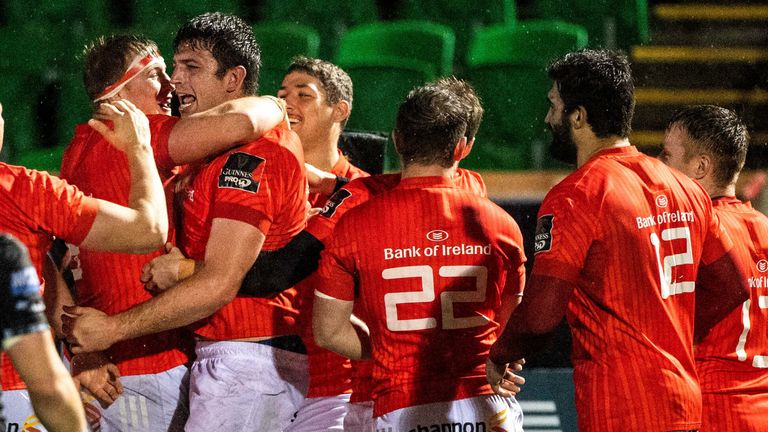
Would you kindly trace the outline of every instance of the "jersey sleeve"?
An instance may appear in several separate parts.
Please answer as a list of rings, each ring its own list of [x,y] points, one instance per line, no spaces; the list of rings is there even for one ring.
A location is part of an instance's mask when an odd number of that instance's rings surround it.
[[[98,211],[98,200],[87,196],[77,188],[63,180],[43,172],[33,171],[27,171],[28,179],[24,187],[29,189],[21,196],[27,200],[32,200],[31,205],[28,209],[33,215],[33,220],[40,224],[39,228],[53,236],[59,237],[72,244],[80,244],[86,237],[92,226]]]
[[[44,315],[44,306],[40,293],[40,283],[36,271],[29,261],[28,254],[23,245],[19,242],[6,235],[1,235],[0,240],[0,289],[2,297],[0,306],[2,310],[0,314],[0,337],[3,349],[8,349],[18,337],[26,334],[48,330],[49,326]]]
[[[733,244],[732,240],[725,230],[716,212],[712,210],[710,222],[707,228],[706,237],[704,240],[701,260],[703,265],[710,264],[720,258],[733,248]]]
[[[532,274],[537,275],[544,275],[571,282],[576,282],[583,267],[589,248],[595,239],[596,215],[597,209],[592,209],[585,194],[577,188],[559,185],[545,199],[540,209],[534,239],[534,251],[535,259]]]
[[[228,154],[215,179],[216,185],[215,202],[213,207],[212,218],[220,218],[236,220],[250,224],[266,234],[272,224],[274,208],[273,197],[279,200],[278,191],[271,188],[278,183],[277,175],[281,175],[276,171],[268,169],[267,165],[275,165],[280,162],[274,159],[268,161],[266,157],[257,156],[254,151],[242,150]]]
[[[371,196],[370,190],[364,184],[365,179],[354,180],[340,189],[329,198],[319,214],[309,219],[306,229],[306,231],[322,242],[327,243],[330,239],[335,227],[342,216],[351,209],[362,203],[367,201]]]
[[[317,275],[319,281],[316,285],[316,293],[340,300],[351,301],[355,300],[355,255],[354,246],[349,235],[349,230],[354,228],[354,224],[347,224],[347,217],[337,228],[334,238],[322,253]]]

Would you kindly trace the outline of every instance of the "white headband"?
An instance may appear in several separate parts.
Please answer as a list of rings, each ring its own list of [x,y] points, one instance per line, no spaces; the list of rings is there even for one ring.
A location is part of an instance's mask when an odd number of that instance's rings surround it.
[[[165,65],[164,60],[155,49],[141,54],[132,61],[124,74],[118,81],[111,85],[106,87],[102,93],[93,100],[97,102],[108,99],[116,95],[130,81],[148,68],[160,65]]]

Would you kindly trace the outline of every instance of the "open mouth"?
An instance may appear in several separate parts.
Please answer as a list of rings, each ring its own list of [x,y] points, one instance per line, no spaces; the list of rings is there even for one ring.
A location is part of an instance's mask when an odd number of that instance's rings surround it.
[[[166,98],[158,99],[157,103],[161,110],[166,111],[170,111],[171,109],[171,99],[172,99],[170,95],[169,94]]]
[[[189,108],[196,100],[195,96],[191,95],[183,94],[177,94],[180,103],[179,108],[180,111],[183,111]]]

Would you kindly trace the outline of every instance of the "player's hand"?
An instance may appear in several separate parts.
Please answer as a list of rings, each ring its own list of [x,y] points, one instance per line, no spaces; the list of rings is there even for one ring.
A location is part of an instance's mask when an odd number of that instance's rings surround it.
[[[173,286],[194,274],[195,266],[194,260],[187,259],[179,249],[170,243],[166,243],[165,248],[166,254],[157,257],[143,266],[142,271],[141,280],[145,285],[145,289],[154,295],[159,293]]]
[[[106,355],[100,352],[74,355],[71,362],[73,379],[78,389],[82,393],[86,393],[96,399],[104,409],[114,402],[123,392],[123,386],[120,380],[120,374],[117,366],[110,362]]]
[[[117,340],[113,338],[119,333],[112,318],[103,312],[93,308],[76,306],[67,306],[63,306],[64,314],[62,314],[62,329],[71,347],[72,353],[77,354],[91,352],[102,351],[110,347]]]
[[[486,362],[486,378],[495,393],[503,397],[512,397],[520,392],[520,388],[525,382],[524,378],[514,373],[522,370],[525,360],[521,359],[512,363],[504,364],[496,364],[488,358]]]
[[[321,170],[308,163],[305,163],[307,179],[310,188],[310,192],[323,194],[329,196],[333,194],[336,184],[336,176],[332,173]]]
[[[108,103],[101,103],[98,114],[88,121],[89,125],[102,135],[115,147],[124,152],[136,148],[151,149],[151,137],[148,120],[145,114],[138,109],[130,101],[123,99]],[[106,119],[112,122],[112,129],[105,123]]]

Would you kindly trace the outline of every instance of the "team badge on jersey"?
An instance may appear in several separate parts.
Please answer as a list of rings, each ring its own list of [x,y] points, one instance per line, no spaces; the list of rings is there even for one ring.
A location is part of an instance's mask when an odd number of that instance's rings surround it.
[[[534,254],[551,250],[552,240],[552,231],[554,215],[542,215],[538,220],[535,233],[534,248]]]
[[[218,188],[223,188],[238,189],[249,192],[254,193],[258,191],[260,183],[262,168],[260,168],[265,159],[245,153],[237,152],[229,156],[220,173],[218,183]]]
[[[342,188],[332,195],[326,203],[319,215],[323,216],[327,218],[331,218],[335,213],[338,207],[348,198],[352,195],[347,189]]]

